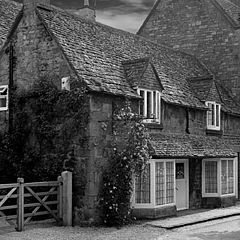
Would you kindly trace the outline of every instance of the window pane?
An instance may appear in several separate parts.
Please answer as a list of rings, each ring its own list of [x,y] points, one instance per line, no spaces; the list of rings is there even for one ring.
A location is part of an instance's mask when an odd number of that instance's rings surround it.
[[[156,99],[156,93],[154,90],[153,95],[153,117],[155,120],[157,116],[157,112]]]
[[[217,162],[215,161],[207,161],[209,162],[205,162],[205,193],[216,193],[218,192],[217,185]]]
[[[212,125],[213,118],[212,117],[212,107],[213,105],[209,103],[208,104],[209,111],[208,109],[207,114],[207,118],[208,122],[207,123],[208,125]]]
[[[212,120],[211,125],[213,125],[214,127],[215,123],[215,111],[214,107],[215,109],[214,104],[211,104],[212,111],[211,109],[212,116]]]
[[[184,163],[176,163],[176,179],[184,179]]]
[[[222,190],[222,194],[226,194],[228,193],[227,178],[227,162],[226,160],[222,160],[221,163],[221,178]]]
[[[144,114],[144,91],[140,90],[140,95],[142,98],[141,102],[140,100],[139,114],[143,116]]]
[[[216,126],[218,126],[219,128],[220,124],[220,118],[219,120],[220,114],[220,106],[218,105],[216,105]]]
[[[147,92],[147,118],[150,119],[152,114],[152,95],[151,97],[152,93],[151,92]]]
[[[233,160],[229,160],[228,163],[228,194],[234,193],[234,169]]]
[[[173,203],[174,201],[174,163],[172,162],[166,162],[166,201],[167,205],[169,203]]]
[[[161,205],[165,204],[165,176],[164,163],[162,162],[157,162],[155,166],[155,174],[156,180],[155,178],[156,194],[156,203],[157,205]]]
[[[7,107],[7,99],[5,96],[4,98],[0,98],[0,108]]]
[[[156,102],[157,101],[156,106],[157,110],[156,108],[156,117],[160,122],[160,95],[161,94],[157,93],[157,98]]]
[[[140,176],[136,177],[135,182],[135,202],[138,203],[150,203],[150,164],[148,164],[145,170],[145,172],[141,173]]]

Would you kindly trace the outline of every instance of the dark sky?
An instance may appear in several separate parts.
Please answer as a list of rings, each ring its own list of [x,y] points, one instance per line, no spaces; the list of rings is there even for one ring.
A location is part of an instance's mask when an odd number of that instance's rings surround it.
[[[153,5],[156,0],[97,0],[97,21],[98,21],[111,26],[135,33],[139,28],[149,12]],[[84,0],[51,0],[52,4],[65,9],[76,9],[80,8],[83,4]],[[22,2],[22,0],[16,0],[14,1]],[[91,4],[93,0],[90,0],[90,4]]]

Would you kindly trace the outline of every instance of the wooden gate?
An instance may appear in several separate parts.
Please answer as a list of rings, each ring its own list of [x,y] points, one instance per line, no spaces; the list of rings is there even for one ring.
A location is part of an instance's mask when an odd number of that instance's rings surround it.
[[[0,184],[0,219],[5,220],[11,225],[15,226],[17,231],[22,231],[24,228],[24,226],[34,219],[35,220],[43,220],[51,218],[55,220],[59,225],[64,224],[62,225],[67,226],[72,225],[72,172],[64,172],[61,177],[59,177],[57,181],[48,182],[44,182],[24,183],[24,179],[19,178],[17,183],[11,184]]]

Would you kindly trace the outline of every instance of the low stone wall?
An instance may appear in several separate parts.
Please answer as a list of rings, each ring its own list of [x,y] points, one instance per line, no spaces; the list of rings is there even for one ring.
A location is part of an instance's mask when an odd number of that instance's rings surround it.
[[[206,198],[202,198],[202,208],[223,208],[233,206],[236,204],[236,197],[234,196],[231,196],[227,197],[214,197]]]
[[[138,209],[140,208],[135,208],[131,211],[133,211],[133,216],[137,218],[138,219],[154,219],[168,217],[172,216],[176,216],[177,213],[176,206],[164,206],[166,207],[154,208],[146,208]]]

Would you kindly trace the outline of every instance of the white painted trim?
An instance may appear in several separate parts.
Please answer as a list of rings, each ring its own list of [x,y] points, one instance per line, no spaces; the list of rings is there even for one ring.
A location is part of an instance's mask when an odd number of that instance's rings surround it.
[[[222,197],[237,196],[236,192],[237,186],[236,184],[237,180],[237,168],[236,159],[238,158],[219,158],[207,159],[207,158],[202,160],[202,197]],[[234,192],[229,194],[222,194],[222,183],[221,176],[222,160],[228,160],[226,161],[233,160],[233,168],[234,188]],[[205,193],[205,162],[209,161],[213,161],[217,162],[217,178],[218,192],[216,193]]]
[[[0,88],[4,88],[3,89],[0,93],[0,99],[6,99],[6,107],[0,107],[0,111],[4,111],[8,110],[9,100],[9,89],[8,85],[0,85]],[[3,93],[6,89],[7,93],[7,94],[2,96],[1,93]]]
[[[144,111],[143,115],[146,119],[142,120],[146,123],[156,123],[160,124],[161,122],[161,95],[160,91],[147,89],[139,88],[138,87],[137,92],[140,96],[140,91],[143,91],[144,93]],[[151,99],[151,116],[155,115],[156,116],[154,117],[147,118],[147,93],[150,93]],[[157,103],[159,100],[159,106],[157,110]],[[155,106],[154,103],[154,91],[155,93]],[[157,113],[159,113],[159,116],[157,116]],[[154,113],[155,110],[155,114]],[[158,96],[160,97],[157,97]]]
[[[176,193],[174,190],[174,202],[172,203],[167,204],[159,205],[156,204],[156,194],[155,196],[156,191],[155,184],[156,186],[155,179],[156,174],[155,169],[155,167],[157,162],[164,162],[164,166],[165,176],[166,178],[166,162],[173,162],[174,180],[174,187],[176,190],[176,186],[175,167],[175,159],[152,159],[149,161],[150,167],[150,203],[146,203],[142,204],[136,203],[135,198],[135,180],[134,178],[133,185],[134,183],[133,192],[134,195],[133,200],[133,205],[132,203],[133,208],[139,208],[137,209],[146,208],[160,208],[168,206],[175,206],[176,204]],[[166,180],[165,182],[165,199],[166,197]]]
[[[183,208],[177,209],[177,211],[189,209],[189,159],[176,159],[175,162],[175,169],[176,167],[176,163],[184,163],[184,171],[186,183],[186,208]],[[176,178],[176,174],[175,176],[175,197],[176,199],[176,190],[177,192],[176,187],[176,183],[177,179]],[[175,198],[175,202],[177,206],[177,199],[176,200]],[[176,168],[175,170],[175,175],[176,173]]]
[[[220,130],[221,128],[221,105],[213,101],[207,101],[206,100],[205,105],[208,106],[208,104],[212,104],[214,107],[214,122],[213,126],[212,124],[208,124],[208,111],[207,114],[207,129],[212,130]],[[216,108],[217,104],[219,107],[218,119],[219,121],[219,126],[216,125],[217,121],[216,118],[217,120],[217,113]]]

